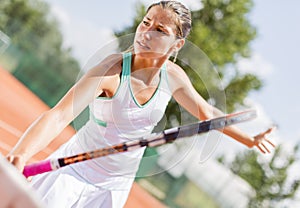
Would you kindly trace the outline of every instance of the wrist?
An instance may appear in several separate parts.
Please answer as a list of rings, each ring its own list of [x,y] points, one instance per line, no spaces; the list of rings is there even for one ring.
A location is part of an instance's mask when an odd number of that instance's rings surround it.
[[[12,151],[6,156],[14,158],[18,158],[25,163],[29,158],[30,157],[28,153],[26,151],[18,150],[14,150]]]
[[[255,144],[255,138],[253,137],[249,137],[245,140],[248,141],[244,144],[249,148],[253,148]]]
[[[18,170],[23,171],[23,169],[26,163],[26,161],[25,161],[23,156],[21,155],[10,155],[6,156],[7,160],[18,169]]]

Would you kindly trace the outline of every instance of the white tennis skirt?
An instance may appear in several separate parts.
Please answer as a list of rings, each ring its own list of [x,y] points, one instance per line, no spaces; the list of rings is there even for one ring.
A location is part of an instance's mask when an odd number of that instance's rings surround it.
[[[51,172],[41,174],[33,177],[31,183],[32,187],[36,190],[38,195],[41,197],[43,202],[50,208],[118,208],[122,208],[126,202],[131,188],[134,181],[134,175],[127,175],[122,172],[122,174],[118,174],[114,171],[108,171],[110,163],[119,162],[126,164],[126,161],[122,161],[123,157],[125,159],[128,152],[112,156],[115,158],[101,158],[97,163],[92,160],[82,162],[67,166]],[[59,158],[66,155],[70,156],[84,151],[78,145],[76,135],[49,157],[55,158]],[[129,157],[127,164],[131,160],[136,160],[142,156],[144,150],[141,150],[131,154],[136,154],[133,158]],[[102,165],[105,161],[107,164],[104,168],[97,165],[100,161]],[[128,166],[132,169],[137,169],[137,167],[132,167]]]
[[[104,189],[98,186],[93,185],[88,183],[71,168],[70,167],[66,167],[59,170],[49,173],[42,174],[38,176],[35,176],[31,183],[44,203],[50,208],[108,208],[122,208],[126,202],[131,188],[119,190],[112,190]]]

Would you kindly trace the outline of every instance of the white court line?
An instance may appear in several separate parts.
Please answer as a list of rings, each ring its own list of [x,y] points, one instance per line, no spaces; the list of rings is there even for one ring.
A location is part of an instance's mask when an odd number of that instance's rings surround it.
[[[2,128],[12,134],[17,137],[21,137],[21,136],[23,133],[19,130],[12,126],[1,120],[0,121],[0,128]]]
[[[10,133],[14,135],[15,136],[20,137],[22,134],[23,133],[19,130],[15,128],[1,120],[0,121],[0,128],[1,128]],[[7,151],[10,151],[12,148],[12,146],[5,143],[1,141],[1,138],[0,141],[0,147]]]
[[[5,122],[1,120],[0,121],[0,128],[1,128],[13,135],[17,137],[18,138],[20,138],[22,136],[23,132],[10,125]],[[1,137],[0,140],[0,147],[1,147],[6,150],[9,151],[13,148],[12,146],[8,145],[5,143],[1,141]],[[43,153],[44,151],[47,154],[51,154],[49,153],[53,152],[50,148],[46,147],[47,148],[43,149]]]
[[[8,145],[0,140],[0,147],[6,151],[9,152],[13,147],[9,145]]]

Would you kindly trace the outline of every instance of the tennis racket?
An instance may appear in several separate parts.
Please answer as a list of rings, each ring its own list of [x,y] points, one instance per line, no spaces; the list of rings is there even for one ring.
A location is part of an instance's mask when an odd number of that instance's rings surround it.
[[[227,126],[243,122],[248,121],[256,117],[256,110],[248,110],[241,112],[230,114],[212,119],[191,124],[181,126],[165,130],[161,132],[157,133],[150,134],[149,136],[130,141],[99,149],[92,151],[79,154],[67,157],[59,158],[54,158],[31,164],[24,167],[23,175],[27,177],[58,169],[68,165],[96,158],[102,157],[113,154],[134,150],[145,146],[150,147],[160,146],[164,144],[173,142],[178,139],[190,137],[199,134],[207,132],[211,130],[219,130]]]

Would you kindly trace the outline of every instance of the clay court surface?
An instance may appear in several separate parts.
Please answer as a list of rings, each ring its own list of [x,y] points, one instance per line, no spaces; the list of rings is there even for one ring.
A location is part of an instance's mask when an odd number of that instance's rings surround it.
[[[0,152],[4,155],[6,155],[16,143],[18,139],[26,129],[42,112],[43,112],[50,108],[44,103],[21,83],[7,71],[0,67],[0,91],[1,93],[0,100]],[[158,201],[136,183],[135,182],[132,189],[128,200],[126,204],[125,208],[137,208],[141,207],[146,208],[161,208],[166,207]],[[46,149],[33,157],[29,162],[32,162],[42,160],[52,152],[59,146],[70,138],[76,131],[70,126],[68,126]]]

